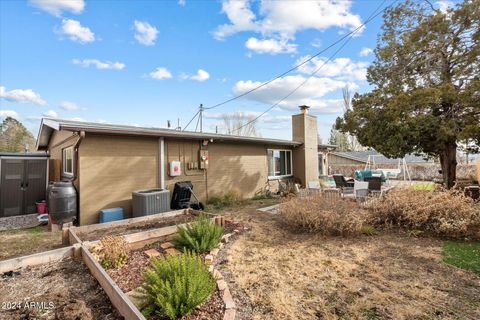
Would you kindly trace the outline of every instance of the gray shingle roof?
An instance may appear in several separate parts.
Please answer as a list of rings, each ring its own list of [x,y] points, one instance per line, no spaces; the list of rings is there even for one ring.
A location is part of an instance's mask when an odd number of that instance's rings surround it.
[[[383,164],[398,163],[398,159],[388,158],[374,150],[370,150],[366,151],[338,151],[332,152],[332,154],[354,160],[361,161],[367,163],[369,156],[375,156],[370,159],[372,163],[374,158],[376,164]],[[412,154],[409,154],[405,156],[406,163],[421,163],[432,162],[432,160],[425,160],[425,158],[421,156],[417,156]]]

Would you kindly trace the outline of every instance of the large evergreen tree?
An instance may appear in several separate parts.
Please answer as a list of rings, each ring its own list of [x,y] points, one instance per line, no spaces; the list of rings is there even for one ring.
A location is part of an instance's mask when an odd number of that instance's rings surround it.
[[[33,151],[35,147],[35,140],[33,136],[20,122],[15,119],[10,117],[6,117],[0,125],[0,152],[18,152]]]
[[[407,1],[385,11],[383,28],[375,52],[376,59],[368,69],[367,78],[374,89],[370,92],[354,96],[351,110],[346,112],[343,118],[337,118],[336,128],[344,132],[348,132],[356,136],[362,145],[371,147],[390,157],[402,157],[409,153],[423,153],[440,159],[444,181],[448,188],[453,187],[456,177],[456,154],[458,142],[468,140],[480,143],[480,0],[467,0],[444,12],[436,9],[427,1],[415,2]]]

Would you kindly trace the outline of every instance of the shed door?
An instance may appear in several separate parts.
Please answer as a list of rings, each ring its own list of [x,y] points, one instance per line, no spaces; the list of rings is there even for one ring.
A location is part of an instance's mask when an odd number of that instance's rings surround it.
[[[2,159],[0,165],[1,165],[0,190],[0,217],[14,216],[23,214],[23,188],[24,164],[25,160],[17,159]]]
[[[24,213],[27,214],[36,213],[36,204],[34,204],[38,201],[45,200],[46,194],[46,180],[47,160],[44,159],[40,160],[33,159],[31,160],[25,161],[25,176],[24,181],[25,185],[25,192]]]

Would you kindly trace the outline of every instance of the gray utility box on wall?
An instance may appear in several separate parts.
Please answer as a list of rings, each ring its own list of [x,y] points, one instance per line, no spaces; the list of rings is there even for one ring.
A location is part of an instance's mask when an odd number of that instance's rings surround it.
[[[169,190],[165,189],[148,189],[144,190],[140,190],[132,192],[133,217],[137,217],[160,213],[170,211],[170,194]]]

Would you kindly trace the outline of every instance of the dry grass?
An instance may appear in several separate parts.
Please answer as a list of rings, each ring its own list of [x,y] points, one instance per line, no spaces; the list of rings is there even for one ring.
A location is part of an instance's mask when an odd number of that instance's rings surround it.
[[[456,191],[443,191],[435,192],[420,190],[413,190],[403,189],[390,192],[382,201],[373,202],[370,208],[372,213],[369,222],[375,225],[387,226],[397,226],[408,229],[418,230],[438,236],[452,238],[480,238],[480,204],[474,202],[471,198],[467,198],[462,194]]]
[[[281,216],[258,212],[251,208],[233,212],[232,216],[247,223],[253,229],[233,243],[227,254],[227,263],[220,265],[234,275],[231,284],[239,291],[245,291],[252,303],[254,319],[480,319],[480,278],[471,272],[452,267],[442,262],[440,240],[428,238],[414,238],[401,234],[385,234],[344,238],[340,237],[327,237],[314,233],[296,233],[282,227]]]
[[[351,235],[360,233],[365,217],[365,212],[358,206],[356,202],[335,197],[328,197],[318,193],[305,198],[293,198],[280,206],[280,213],[284,224],[296,230],[300,229],[309,232],[315,232],[326,235]]]
[[[47,226],[38,226],[38,227],[16,230],[0,231],[0,260],[3,260],[19,256],[27,255],[35,253],[54,249],[62,247],[62,231],[50,232]]]

